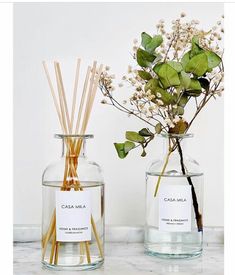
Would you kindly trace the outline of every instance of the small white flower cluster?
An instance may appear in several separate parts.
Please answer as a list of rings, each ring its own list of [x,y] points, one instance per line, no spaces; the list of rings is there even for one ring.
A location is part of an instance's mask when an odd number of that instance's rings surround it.
[[[175,126],[175,125],[171,119],[169,118],[165,118],[165,120],[164,120],[167,125],[171,128],[174,128]]]
[[[104,87],[105,89],[104,96],[109,96],[109,94],[113,92],[115,89],[114,85],[113,84],[113,80],[115,79],[115,75],[114,74],[110,74],[107,72],[111,69],[110,68],[109,66],[106,66],[104,71],[101,73],[100,80],[100,86]],[[107,100],[105,99],[104,99],[100,101],[103,104],[107,104]]]

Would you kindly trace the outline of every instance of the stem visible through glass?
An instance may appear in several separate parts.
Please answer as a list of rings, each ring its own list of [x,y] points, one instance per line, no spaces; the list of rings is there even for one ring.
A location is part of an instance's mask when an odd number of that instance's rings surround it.
[[[169,139],[169,147],[165,162],[162,169],[161,173],[158,178],[154,194],[154,197],[156,197],[160,184],[161,179],[164,174],[166,168],[169,161],[170,156],[173,151],[177,148],[180,156],[180,163],[183,176],[184,175],[186,175],[186,171],[184,163],[183,154],[181,146],[178,138],[176,138],[176,143],[173,142],[173,144],[175,145],[171,146],[170,137]],[[200,214],[199,209],[197,198],[197,197],[194,186],[192,180],[190,176],[187,176],[186,178],[188,182],[191,187],[192,197],[193,204],[198,231],[203,231],[202,215]]]
[[[191,187],[192,196],[193,204],[195,215],[196,221],[197,223],[198,231],[203,231],[202,216],[199,211],[199,208],[196,194],[195,190],[191,177],[188,176],[186,177],[188,182]],[[180,160],[181,168],[183,175],[187,175],[186,174],[184,163],[183,154],[181,146],[179,141],[177,137],[176,140],[178,151],[180,156]]]

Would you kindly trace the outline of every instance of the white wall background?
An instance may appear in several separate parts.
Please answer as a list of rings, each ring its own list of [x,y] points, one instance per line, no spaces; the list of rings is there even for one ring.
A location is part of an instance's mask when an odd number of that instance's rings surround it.
[[[143,30],[154,34],[156,22],[161,18],[170,23],[181,11],[185,11],[190,19],[200,19],[202,29],[206,29],[213,25],[223,13],[223,5],[215,3],[96,3],[27,3],[15,4],[14,15],[14,224],[41,224],[41,177],[43,170],[49,162],[58,157],[60,153],[60,143],[53,138],[53,134],[59,132],[58,122],[41,63],[43,59],[82,57],[85,64],[95,59],[111,66],[117,77],[121,78],[131,60],[130,54],[133,39],[139,36]],[[144,221],[144,204],[145,170],[151,160],[157,157],[160,147],[160,140],[155,140],[148,150],[147,158],[140,158],[139,152],[132,152],[125,161],[118,159],[112,143],[118,141],[123,141],[125,130],[138,130],[143,124],[134,118],[129,118],[108,106],[100,105],[101,93],[98,92],[89,127],[87,132],[95,134],[95,139],[88,143],[88,154],[90,158],[95,160],[103,167],[106,185],[106,223],[116,225],[142,225]],[[192,130],[196,135],[189,145],[188,152],[199,161],[205,172],[205,210],[204,222],[206,226],[223,226],[223,98],[210,102],[208,107],[199,117]],[[119,92],[121,98],[125,98],[127,93],[124,89]]]

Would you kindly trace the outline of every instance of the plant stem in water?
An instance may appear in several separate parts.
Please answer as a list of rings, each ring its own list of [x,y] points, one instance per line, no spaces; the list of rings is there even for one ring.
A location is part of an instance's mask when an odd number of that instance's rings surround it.
[[[188,176],[186,177],[188,182],[191,187],[192,193],[192,198],[195,215],[196,220],[199,233],[201,231],[203,231],[202,216],[199,211],[199,208],[196,194],[194,186],[192,182],[192,180],[190,176]],[[178,150],[180,156],[180,160],[181,168],[183,175],[187,175],[186,174],[184,163],[183,154],[182,149],[180,143],[178,139],[176,139]]]

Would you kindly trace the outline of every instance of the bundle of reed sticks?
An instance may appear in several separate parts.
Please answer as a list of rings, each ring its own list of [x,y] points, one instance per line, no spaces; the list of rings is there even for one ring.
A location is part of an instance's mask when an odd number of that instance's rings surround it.
[[[65,164],[63,181],[60,189],[63,191],[69,191],[73,189],[76,191],[83,191],[83,187],[79,179],[79,175],[77,175],[78,158],[82,147],[83,140],[82,135],[86,134],[86,130],[90,116],[95,96],[99,82],[100,76],[102,72],[103,65],[97,66],[97,62],[94,60],[92,67],[88,66],[82,89],[82,93],[80,99],[80,104],[77,104],[78,91],[81,59],[77,59],[76,65],[76,69],[73,88],[73,95],[72,99],[71,112],[69,112],[69,107],[67,101],[65,88],[62,75],[60,63],[54,60],[54,69],[56,80],[56,89],[53,85],[46,62],[43,60],[43,65],[53,100],[61,128],[63,135],[69,135],[65,138],[66,152]],[[54,210],[47,231],[42,238],[42,259],[44,262],[48,244],[51,241],[51,247],[49,264],[57,265],[58,263],[60,242],[56,240],[56,211]],[[91,214],[91,221],[92,229],[98,248],[101,258],[103,258],[103,254],[102,243],[97,231],[95,222]],[[79,242],[80,248],[80,255],[86,254],[87,264],[91,263],[90,246],[89,241]],[[81,138],[73,138],[73,135],[81,135]],[[81,256],[80,263],[83,261]]]

